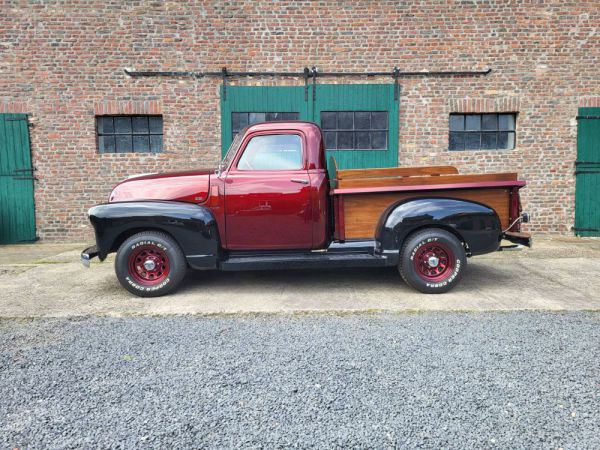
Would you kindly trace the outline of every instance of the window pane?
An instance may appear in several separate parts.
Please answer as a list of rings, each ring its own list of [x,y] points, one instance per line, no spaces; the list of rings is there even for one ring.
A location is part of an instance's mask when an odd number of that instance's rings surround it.
[[[132,136],[130,135],[117,135],[116,138],[116,153],[131,152],[132,150]]]
[[[496,114],[485,114],[481,116],[481,124],[482,130],[486,130],[493,131],[498,130],[498,115]]]
[[[371,132],[371,145],[372,149],[387,149],[387,132],[385,131],[374,131],[376,132]]]
[[[150,135],[150,151],[153,153],[158,153],[163,151],[163,136],[161,135]]]
[[[450,132],[449,143],[449,149],[452,150],[464,150],[464,133],[460,132]]]
[[[131,118],[129,117],[115,117],[114,120],[115,132],[118,134],[131,134],[132,131],[131,126]]]
[[[113,118],[114,117],[98,117],[97,122],[98,120],[98,133],[101,134],[110,134],[114,133]]]
[[[361,131],[355,133],[356,146],[354,147],[357,149],[369,149],[371,148],[370,139],[370,133],[367,131]]]
[[[450,115],[449,124],[450,131],[463,131],[464,129],[464,115]]]
[[[325,145],[326,149],[336,149],[336,132],[324,132]]]
[[[465,133],[465,149],[470,150],[476,150],[481,148],[481,134],[479,133]]]
[[[133,138],[133,151],[136,152],[148,152],[149,150],[149,136],[147,135],[134,135]]]
[[[327,130],[331,130],[336,129],[336,113],[334,112],[321,112],[321,125],[322,129]]]
[[[381,130],[388,130],[388,113],[384,111],[382,112],[371,112],[371,125],[372,129]]]
[[[514,149],[515,143],[515,133],[513,132],[501,132],[499,133],[498,134],[498,141],[497,148],[500,149]]]
[[[499,129],[501,130],[505,130],[514,131],[515,129],[515,115],[513,114],[502,114],[500,115],[499,116]]]
[[[497,133],[495,132],[491,132],[482,134],[481,147],[483,149],[496,149],[497,147]]]
[[[466,116],[465,125],[465,129],[467,130],[471,130],[478,131],[481,129],[481,125],[480,121],[481,117],[480,115],[468,115]]]
[[[351,112],[341,111],[337,113],[338,115],[338,119],[337,128],[340,129],[345,130],[349,130],[353,129],[353,112]]]
[[[148,126],[148,117],[147,117],[141,116],[143,117],[132,117],[132,125],[133,133],[143,133],[147,134],[149,129]]]
[[[359,130],[368,130],[371,128],[370,117],[370,112],[356,112],[354,118],[354,129]]]
[[[267,112],[269,113],[265,113],[265,120],[268,121],[274,121],[281,120],[281,113],[271,112]]]
[[[297,135],[267,135],[265,136],[257,136],[251,139],[247,145],[238,163],[237,169],[241,170],[293,170],[303,168],[301,138]]]
[[[282,120],[299,120],[299,113],[295,112],[284,112],[286,113],[281,113],[282,117],[281,121]]]
[[[163,118],[161,117],[151,117],[153,116],[149,117],[149,123],[150,133],[153,134],[162,134],[163,132]]]
[[[115,139],[113,135],[109,135],[111,136],[99,136],[99,151],[102,153],[114,153],[115,151]]]
[[[233,112],[232,115],[232,131],[237,132],[248,125],[248,113],[243,113]]]
[[[338,132],[337,135],[337,148],[340,149],[354,149],[353,140],[353,133],[351,132]]]
[[[266,118],[266,113],[249,113],[249,124],[253,124],[257,123],[264,122]]]

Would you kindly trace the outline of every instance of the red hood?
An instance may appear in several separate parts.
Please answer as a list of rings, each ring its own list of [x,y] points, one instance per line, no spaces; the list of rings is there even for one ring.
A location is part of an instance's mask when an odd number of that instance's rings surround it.
[[[156,174],[151,174],[132,177],[118,184],[113,190],[108,201],[112,202],[150,200],[163,200],[178,201],[194,203],[201,203],[207,200],[210,183],[210,175],[215,170],[200,170],[196,171]]]

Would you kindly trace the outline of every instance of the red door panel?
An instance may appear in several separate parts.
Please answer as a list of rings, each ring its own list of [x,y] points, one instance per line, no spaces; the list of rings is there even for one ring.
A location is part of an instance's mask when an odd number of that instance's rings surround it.
[[[228,173],[225,183],[227,248],[237,250],[286,249],[310,249],[312,245],[312,225],[310,196],[311,188],[307,170],[286,170],[284,171],[232,171]]]

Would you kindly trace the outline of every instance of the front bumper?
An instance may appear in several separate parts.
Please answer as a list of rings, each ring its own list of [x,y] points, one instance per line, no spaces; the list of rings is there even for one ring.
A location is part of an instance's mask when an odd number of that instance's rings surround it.
[[[81,262],[84,267],[89,268],[90,266],[90,260],[98,256],[99,254],[99,250],[98,252],[97,246],[91,246],[82,251],[81,256]]]

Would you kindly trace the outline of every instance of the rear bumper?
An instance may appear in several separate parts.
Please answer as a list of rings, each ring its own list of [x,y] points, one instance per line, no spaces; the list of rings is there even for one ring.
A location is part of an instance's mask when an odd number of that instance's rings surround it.
[[[89,268],[90,266],[90,260],[98,256],[99,254],[99,250],[98,252],[97,246],[91,246],[82,251],[81,256],[81,262],[84,267]]]
[[[529,233],[513,232],[509,232],[502,233],[502,239],[513,243],[515,245],[504,246],[500,246],[499,249],[500,251],[505,250],[519,250],[522,246],[532,248],[532,238]]]

